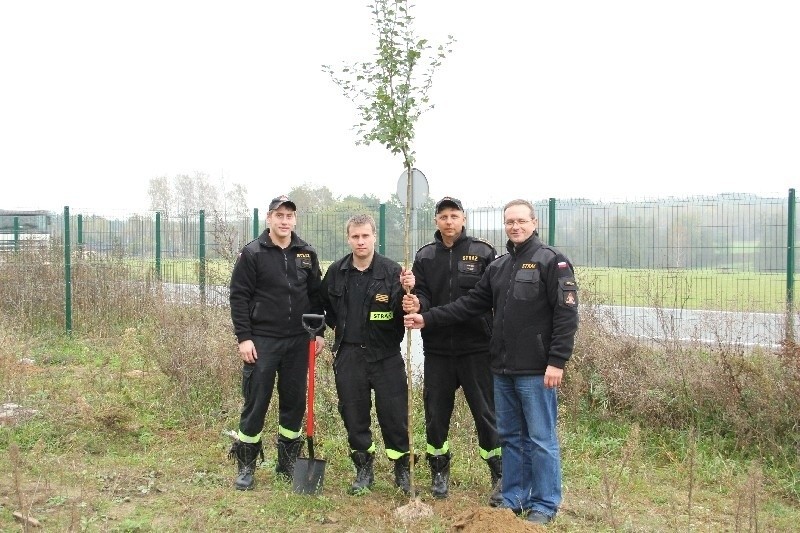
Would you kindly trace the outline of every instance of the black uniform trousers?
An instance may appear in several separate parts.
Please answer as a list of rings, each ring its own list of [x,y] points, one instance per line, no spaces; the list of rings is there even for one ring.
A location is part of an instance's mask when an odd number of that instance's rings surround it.
[[[254,336],[253,340],[257,354],[257,361],[252,364],[244,363],[243,369],[242,392],[244,399],[239,428],[241,433],[250,437],[257,437],[263,430],[265,418],[277,379],[279,418],[279,434],[287,439],[299,437],[306,405],[307,376],[308,366],[308,335],[302,335],[282,338]]]
[[[485,459],[500,447],[498,438],[494,406],[493,377],[489,367],[489,353],[479,353],[470,355],[456,356],[424,355],[424,377],[423,396],[426,424],[426,435],[429,453],[436,455],[441,451],[448,439],[449,429],[457,388],[461,387],[475,423],[481,455]]]
[[[374,451],[371,427],[371,415],[372,401],[371,390],[375,390],[375,406],[377,418],[382,434],[385,451],[390,459],[394,460],[409,452],[408,429],[408,394],[404,359],[398,354],[373,362],[368,362],[366,358],[366,349],[354,344],[342,343],[334,361],[335,379],[338,397],[338,408],[347,432],[350,449],[356,451]]]

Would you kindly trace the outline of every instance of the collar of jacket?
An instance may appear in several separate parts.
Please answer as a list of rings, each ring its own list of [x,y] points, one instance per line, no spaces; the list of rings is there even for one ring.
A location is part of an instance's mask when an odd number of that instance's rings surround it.
[[[507,242],[506,247],[509,253],[514,256],[525,254],[542,245],[543,244],[536,234],[534,234],[518,246],[515,246],[513,242],[509,239]]]
[[[384,279],[384,268],[379,268],[384,260],[385,257],[375,252],[371,264],[365,271],[371,271],[373,279]],[[340,272],[348,272],[352,267],[352,263],[353,256],[352,252],[341,260],[339,267]]]
[[[452,247],[448,247],[444,244],[440,230],[437,229],[434,235],[434,239],[439,247],[443,249],[448,250],[452,248],[455,248],[458,244],[467,239],[466,229],[463,225],[459,238],[454,242]]]
[[[342,262],[340,266],[340,270],[344,271],[348,271],[352,268],[356,268],[353,265],[353,253],[351,252]],[[363,271],[366,272],[373,270],[373,265],[374,267],[376,256],[377,258],[377,253],[374,253],[370,265]]]
[[[269,228],[264,230],[264,231],[258,239],[262,246],[271,247],[279,247],[271,240]],[[307,243],[300,238],[293,230],[291,233],[291,238],[289,246],[287,248],[307,246]]]

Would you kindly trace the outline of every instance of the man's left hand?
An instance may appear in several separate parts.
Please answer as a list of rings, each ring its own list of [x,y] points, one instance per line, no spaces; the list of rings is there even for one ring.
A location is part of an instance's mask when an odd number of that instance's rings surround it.
[[[316,336],[315,356],[318,356],[322,351],[325,345],[325,338],[321,336]]]
[[[562,382],[564,373],[563,369],[548,365],[545,372],[544,379],[544,384],[546,388],[556,388],[560,386]]]

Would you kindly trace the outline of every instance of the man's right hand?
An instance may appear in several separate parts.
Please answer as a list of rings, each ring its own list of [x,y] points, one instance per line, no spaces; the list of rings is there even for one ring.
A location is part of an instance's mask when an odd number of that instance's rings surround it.
[[[418,313],[420,310],[420,304],[418,299],[416,295],[408,294],[403,296],[402,301],[402,308],[405,313]]]
[[[254,344],[252,340],[246,340],[239,343],[238,348],[239,353],[242,360],[247,363],[251,364],[255,363],[257,357],[257,353]]]
[[[417,329],[421,329],[425,327],[424,319],[421,314],[413,313],[405,315],[404,320],[404,326],[407,328]]]

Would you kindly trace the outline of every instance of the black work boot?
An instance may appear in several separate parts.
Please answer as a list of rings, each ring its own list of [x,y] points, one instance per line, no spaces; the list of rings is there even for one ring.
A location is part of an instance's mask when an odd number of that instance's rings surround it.
[[[353,451],[350,455],[356,469],[356,475],[355,480],[348,491],[349,494],[357,494],[370,489],[374,482],[374,471],[373,467],[374,459],[374,453],[363,451]]]
[[[442,455],[427,455],[427,459],[429,463],[431,471],[431,487],[433,498],[443,499],[448,497],[449,484],[450,464],[451,455],[449,452]]]
[[[486,461],[490,470],[492,486],[492,492],[489,499],[489,505],[493,507],[498,507],[502,506],[503,502],[501,485],[502,475],[502,460],[500,456],[493,456]]]
[[[277,460],[275,472],[288,480],[292,480],[293,476],[294,468],[297,459],[302,449],[303,443],[302,437],[291,440],[287,440],[280,437],[276,440],[277,452]]]
[[[394,461],[394,467],[395,485],[401,489],[405,495],[410,495],[410,465],[409,454],[406,454]]]
[[[237,490],[251,490],[254,486],[254,475],[257,458],[260,456],[262,463],[264,459],[261,441],[254,443],[247,443],[237,440],[232,443],[229,453],[229,457],[236,458],[238,470],[234,485]]]

